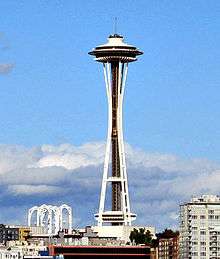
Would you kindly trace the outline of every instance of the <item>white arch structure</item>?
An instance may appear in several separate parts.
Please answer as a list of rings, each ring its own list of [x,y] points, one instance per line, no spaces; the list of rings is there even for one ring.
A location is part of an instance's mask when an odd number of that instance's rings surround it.
[[[71,207],[63,203],[60,207],[56,206],[43,204],[43,205],[39,206],[35,206],[29,209],[28,214],[28,226],[37,226],[44,227],[46,234],[52,235],[55,234],[55,235],[60,231],[67,229],[69,234],[70,233],[72,232],[72,211]],[[66,211],[67,218],[67,222],[68,226],[65,226],[64,218],[64,214]],[[33,225],[33,218],[36,213],[36,221]]]

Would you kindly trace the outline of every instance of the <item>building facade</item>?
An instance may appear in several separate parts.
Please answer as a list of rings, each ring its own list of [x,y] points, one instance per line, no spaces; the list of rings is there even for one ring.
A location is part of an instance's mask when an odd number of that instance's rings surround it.
[[[5,247],[1,247],[0,250],[0,259],[23,259],[23,255],[21,249],[19,248],[13,248],[9,250]]]
[[[6,244],[6,242],[11,241],[26,241],[30,234],[30,228],[25,226],[9,226],[2,224],[0,224],[0,244]]]
[[[29,227],[21,226],[17,229],[19,229],[19,241],[26,241],[30,235],[30,228]]]
[[[101,239],[105,238],[108,239],[116,239],[116,240],[124,242],[124,244],[132,242],[131,241],[129,237],[130,237],[131,231],[133,231],[135,229],[139,230],[144,228],[146,232],[147,231],[151,231],[149,232],[151,233],[153,238],[155,238],[155,235],[156,231],[155,227],[149,226],[104,226],[98,227],[100,226],[95,226],[91,228],[93,229],[93,231],[97,233],[98,237]]]
[[[159,239],[158,250],[158,258],[161,259],[178,259],[179,257],[179,237],[178,235],[174,237],[165,238],[161,238]]]
[[[215,259],[220,258],[220,197],[213,195],[203,195],[197,198],[192,198],[190,202],[180,205],[180,259]]]
[[[99,246],[66,246],[52,245],[50,246],[49,247],[49,254],[54,257],[56,256],[63,255],[65,259],[73,259],[71,258],[78,259],[82,258],[80,259],[86,258],[84,259],[93,258],[106,258],[110,259],[123,258],[134,258],[132,259],[139,258],[152,259],[156,257],[151,257],[151,250],[149,246]]]
[[[15,240],[19,240],[19,228],[15,227],[11,227],[1,224],[0,225],[0,244],[6,244],[7,241]]]

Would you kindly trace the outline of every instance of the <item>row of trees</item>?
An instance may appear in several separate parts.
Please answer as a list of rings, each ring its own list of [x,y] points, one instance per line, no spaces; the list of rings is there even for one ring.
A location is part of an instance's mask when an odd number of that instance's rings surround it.
[[[129,237],[131,242],[132,243],[137,245],[139,244],[143,244],[153,246],[157,246],[158,242],[159,239],[164,238],[172,238],[179,235],[179,233],[178,231],[174,231],[170,229],[165,229],[163,232],[159,233],[156,234],[157,239],[153,239],[153,236],[149,230],[146,231],[145,228],[136,229],[134,228],[133,232],[132,230]]]

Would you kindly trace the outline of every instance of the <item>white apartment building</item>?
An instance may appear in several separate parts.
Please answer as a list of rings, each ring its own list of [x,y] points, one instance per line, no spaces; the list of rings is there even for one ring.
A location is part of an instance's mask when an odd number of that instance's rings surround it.
[[[180,259],[220,259],[220,197],[213,195],[203,195],[197,198],[192,198],[190,202],[180,205]]]
[[[8,248],[2,247],[0,249],[0,259],[22,259],[23,257],[23,255],[21,249],[17,248],[14,248],[10,250],[6,249]]]

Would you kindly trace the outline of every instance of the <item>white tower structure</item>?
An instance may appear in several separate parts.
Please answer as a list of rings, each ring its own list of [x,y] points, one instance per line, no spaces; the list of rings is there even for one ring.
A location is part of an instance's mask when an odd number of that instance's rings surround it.
[[[51,235],[55,235],[60,231],[65,230],[63,229],[68,229],[68,233],[72,233],[72,208],[65,204],[62,204],[60,207],[49,205],[44,204],[40,206],[35,206],[29,209],[28,214],[28,226],[39,226],[44,228],[46,233],[45,234]],[[64,218],[64,213],[66,210],[66,216],[68,224],[68,226],[65,225]],[[36,222],[33,223],[33,220],[35,214]]]
[[[89,54],[95,56],[96,61],[103,63],[104,73],[108,102],[108,131],[102,183],[99,208],[99,212],[95,216],[98,222],[98,226],[103,226],[103,224],[119,225],[123,225],[127,226],[131,225],[131,221],[137,218],[135,214],[131,213],[129,199],[127,174],[126,169],[125,154],[123,137],[122,118],[122,109],[125,85],[129,63],[137,60],[137,55],[144,54],[135,47],[124,43],[123,37],[117,34],[109,36],[107,44],[101,45],[92,50]],[[111,184],[111,199],[112,203],[111,210],[106,211],[105,205],[108,182]]]
[[[203,195],[197,198],[192,198],[190,202],[180,205],[180,259],[213,259],[220,258],[220,197],[213,195]]]

